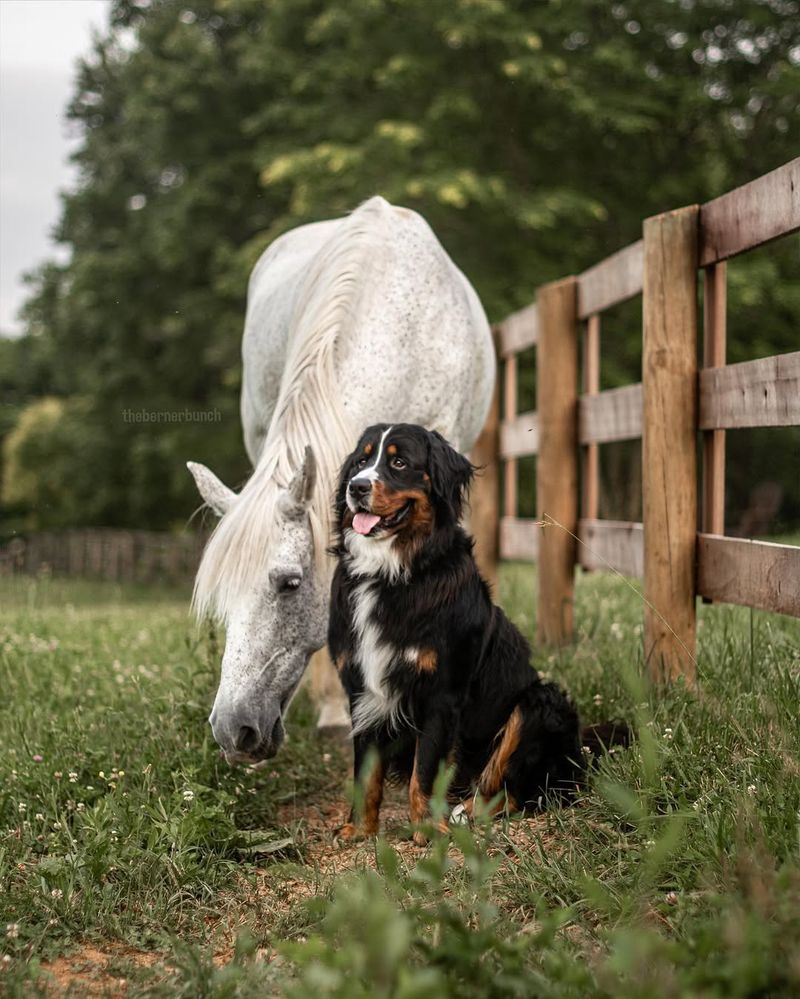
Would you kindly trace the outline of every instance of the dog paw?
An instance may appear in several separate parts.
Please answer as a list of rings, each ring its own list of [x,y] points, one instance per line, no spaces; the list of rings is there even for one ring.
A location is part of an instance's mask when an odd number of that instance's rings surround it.
[[[349,842],[363,838],[364,834],[354,823],[346,823],[336,831],[335,838],[340,841]]]
[[[449,824],[454,826],[461,825],[469,825],[470,819],[469,812],[467,808],[463,803],[459,803],[453,808],[449,817]]]

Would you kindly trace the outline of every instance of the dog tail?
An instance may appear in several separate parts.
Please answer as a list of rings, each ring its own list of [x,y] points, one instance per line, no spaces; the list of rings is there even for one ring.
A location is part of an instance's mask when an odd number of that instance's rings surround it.
[[[581,744],[589,753],[593,757],[598,757],[615,746],[624,747],[629,746],[633,739],[633,731],[627,723],[619,720],[615,720],[596,724],[583,726],[581,730]]]

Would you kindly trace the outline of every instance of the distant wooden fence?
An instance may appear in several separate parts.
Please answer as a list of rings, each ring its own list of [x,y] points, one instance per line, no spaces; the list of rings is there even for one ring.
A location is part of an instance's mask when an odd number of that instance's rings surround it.
[[[539,561],[538,633],[542,641],[564,642],[573,636],[573,570],[577,564],[589,569],[613,569],[644,580],[645,608],[645,651],[654,677],[694,679],[696,596],[800,616],[800,547],[724,537],[725,431],[732,428],[800,425],[800,351],[726,366],[726,260],[800,228],[800,157],[769,174],[708,203],[662,214],[644,221],[643,238],[581,274],[540,287],[533,303],[496,326],[498,349],[505,366],[505,392],[498,448],[504,467],[505,495],[499,526],[501,557]],[[607,391],[599,391],[601,313],[639,294],[643,295],[643,382]],[[643,524],[598,519],[599,447],[606,443],[640,438],[643,442],[642,478]],[[537,455],[537,522],[517,517],[517,463],[524,456]],[[535,345],[537,412],[517,413],[518,353]],[[703,366],[697,370],[697,269],[704,281]],[[582,392],[578,388],[579,327],[583,324]],[[702,478],[698,489],[697,433],[702,433]],[[548,517],[568,530],[537,524]],[[578,492],[579,461],[583,460],[581,496]]]
[[[56,575],[75,576],[117,581],[186,583],[193,579],[206,537],[198,534],[173,535],[168,533],[133,530],[88,528],[35,533],[14,539],[0,547],[0,575],[52,573]]]

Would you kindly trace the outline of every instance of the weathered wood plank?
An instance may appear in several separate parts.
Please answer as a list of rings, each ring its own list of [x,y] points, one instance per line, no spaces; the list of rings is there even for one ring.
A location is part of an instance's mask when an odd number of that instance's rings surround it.
[[[643,488],[645,611],[645,653],[653,680],[673,680],[683,675],[690,684],[695,680],[694,652],[696,639],[695,560],[697,498],[696,414],[697,400],[697,205],[649,218],[644,223],[645,260],[644,264],[643,425]]]
[[[568,530],[551,529],[544,533],[539,544],[538,638],[545,643],[563,643],[572,639],[575,541],[567,531],[574,533],[577,529],[578,481],[577,413],[578,373],[578,344],[576,310],[576,279],[572,277],[540,287],[537,300],[539,315],[539,344],[537,360],[537,398],[539,433],[537,469],[537,515],[540,520],[549,515]]]
[[[538,558],[539,544],[541,528],[538,521],[513,517],[503,517],[500,521],[500,558],[535,562]]]
[[[642,523],[590,519],[584,518],[579,521],[578,535],[582,543],[578,550],[578,556],[581,566],[587,569],[608,571],[609,565],[626,576],[642,578],[644,571],[644,531]]]
[[[496,326],[498,333],[500,354],[505,357],[517,353],[535,345],[538,337],[538,324],[536,303],[534,302],[500,321]]]
[[[782,426],[800,425],[800,351],[798,351],[718,368],[705,369],[700,372],[699,401],[699,424],[701,429]]]
[[[584,319],[629,299],[642,292],[644,250],[643,241],[639,240],[606,258],[578,276],[578,318]]]
[[[600,329],[601,319],[599,314],[592,314],[587,321],[584,342],[583,375],[583,389],[586,396],[596,396],[600,390]],[[583,458],[582,493],[581,511],[584,518],[597,519],[599,509],[599,449],[597,443],[591,443],[584,449]]]
[[[726,362],[727,272],[727,263],[723,262],[704,269],[704,368],[723,368]],[[725,510],[725,430],[714,429],[703,434],[702,530],[709,533],[724,534]]]
[[[581,444],[603,443],[640,438],[642,434],[642,383],[605,391],[593,396],[584,395],[579,400],[579,439]]]
[[[702,596],[718,601],[743,605],[774,612],[800,617],[800,547],[701,533],[698,537],[698,560],[697,583],[698,591]]]
[[[517,415],[517,356],[513,354],[507,357],[505,361],[504,400],[503,410],[505,423],[513,423]],[[515,517],[517,512],[518,469],[516,458],[506,460],[504,470],[504,500],[503,509],[506,516]]]
[[[700,207],[699,232],[699,265],[706,266],[724,260],[800,229],[800,156],[773,171]]]
[[[529,411],[518,415],[512,422],[502,422],[500,433],[500,453],[504,459],[535,455],[538,449],[538,427],[537,412]]]

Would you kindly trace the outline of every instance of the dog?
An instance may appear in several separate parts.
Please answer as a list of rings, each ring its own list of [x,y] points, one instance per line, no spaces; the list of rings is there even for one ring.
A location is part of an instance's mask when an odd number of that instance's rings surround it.
[[[412,424],[377,424],[366,429],[342,468],[335,498],[335,539],[331,552],[338,558],[331,589],[329,648],[349,699],[352,719],[355,779],[364,781],[362,824],[353,812],[338,834],[343,839],[377,834],[384,782],[391,775],[409,781],[409,815],[418,845],[427,841],[419,825],[427,820],[434,781],[443,764],[455,769],[449,794],[469,816],[477,799],[497,810],[540,809],[550,799],[573,796],[585,769],[582,748],[585,738],[597,743],[599,731],[582,731],[577,710],[560,686],[542,680],[531,665],[529,644],[493,600],[473,557],[473,542],[459,523],[475,468],[438,433]]]

